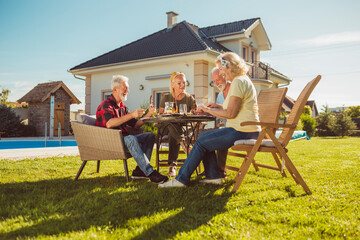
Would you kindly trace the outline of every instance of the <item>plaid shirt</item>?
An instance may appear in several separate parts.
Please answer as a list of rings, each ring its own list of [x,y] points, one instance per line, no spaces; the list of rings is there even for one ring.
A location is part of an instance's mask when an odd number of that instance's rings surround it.
[[[124,116],[130,112],[123,102],[122,102],[118,105],[113,95],[111,95],[101,103],[97,109],[96,114],[96,126],[106,127],[106,123],[112,118],[118,118]],[[129,130],[129,126],[133,128],[134,128],[137,121],[137,120],[133,118],[117,127],[117,128],[121,130],[124,136],[126,136],[130,134]]]

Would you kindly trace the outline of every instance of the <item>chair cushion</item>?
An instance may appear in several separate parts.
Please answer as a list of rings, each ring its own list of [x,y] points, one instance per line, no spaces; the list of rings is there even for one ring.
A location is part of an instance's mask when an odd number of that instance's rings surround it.
[[[96,115],[79,114],[77,116],[77,121],[87,125],[95,125],[96,123]]]
[[[234,145],[255,145],[255,144],[257,140],[258,139],[243,139],[235,141]],[[263,139],[261,145],[261,146],[270,147],[275,147],[275,145],[271,139]],[[283,142],[279,141],[280,144]]]

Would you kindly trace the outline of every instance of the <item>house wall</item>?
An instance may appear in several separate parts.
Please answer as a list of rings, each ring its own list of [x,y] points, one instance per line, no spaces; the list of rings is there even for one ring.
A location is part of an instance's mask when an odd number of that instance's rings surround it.
[[[112,78],[113,75],[119,74],[127,76],[129,79],[129,87],[130,91],[126,104],[130,111],[132,111],[140,107],[141,104],[148,102],[154,90],[159,89],[169,89],[169,78],[157,78],[149,80],[144,79],[147,77],[170,74],[174,71],[183,72],[190,83],[190,85],[186,87],[186,91],[190,94],[196,94],[196,97],[199,97],[200,102],[209,101],[213,101],[215,92],[213,88],[209,87],[211,80],[210,71],[215,65],[212,63],[208,63],[208,61],[194,58],[188,58],[183,60],[161,64],[148,65],[135,68],[128,68],[114,71],[110,71],[98,73],[93,73],[91,77],[91,89],[89,98],[91,99],[90,114],[95,114],[98,106],[101,103],[104,92],[109,92]],[[140,83],[144,86],[144,90],[139,90]],[[201,68],[201,72],[194,73]]]
[[[36,127],[35,128],[36,132],[36,136],[45,136],[45,122],[47,122],[48,127],[47,134],[49,134],[49,128],[50,108],[50,99],[47,99],[45,102],[41,103],[29,103],[29,105],[28,110],[29,108],[28,117],[28,125]]]

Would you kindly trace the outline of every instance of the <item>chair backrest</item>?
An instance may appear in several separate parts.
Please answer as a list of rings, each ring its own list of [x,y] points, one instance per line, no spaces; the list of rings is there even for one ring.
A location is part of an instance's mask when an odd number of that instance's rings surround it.
[[[297,125],[306,103],[309,97],[321,78],[321,75],[318,75],[318,76],[307,84],[300,94],[295,103],[290,113],[286,122],[286,124],[292,124]],[[289,142],[295,130],[295,126],[294,128],[284,128],[279,138],[279,139],[282,143],[285,147]]]
[[[260,122],[273,123],[278,123],[279,118],[282,104],[286,95],[288,88],[284,87],[286,88],[277,88],[271,89],[261,90],[258,96],[257,100],[259,108],[259,114]]]

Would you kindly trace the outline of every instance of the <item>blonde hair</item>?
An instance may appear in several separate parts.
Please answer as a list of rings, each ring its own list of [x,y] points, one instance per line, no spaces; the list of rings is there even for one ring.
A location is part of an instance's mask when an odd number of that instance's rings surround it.
[[[227,52],[218,56],[218,57],[215,62],[217,64],[223,65],[221,66],[225,68],[230,68],[231,70],[232,75],[234,78],[242,75],[246,75],[248,72],[248,66],[247,66],[245,61],[237,54],[232,52]]]
[[[171,95],[174,96],[174,90],[172,86],[172,83],[174,83],[174,79],[179,76],[182,76],[186,83],[186,77],[184,73],[182,72],[172,72],[172,74],[170,78],[170,87],[169,85]]]

